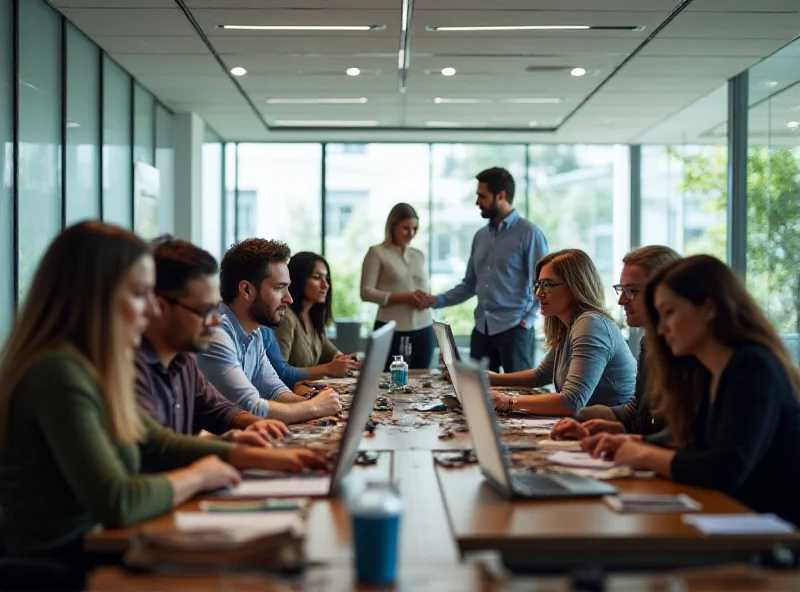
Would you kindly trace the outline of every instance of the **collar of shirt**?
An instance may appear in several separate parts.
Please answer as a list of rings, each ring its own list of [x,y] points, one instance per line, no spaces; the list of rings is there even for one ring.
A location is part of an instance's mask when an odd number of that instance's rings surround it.
[[[169,367],[165,369],[157,353],[150,342],[143,336],[142,336],[138,354],[148,365],[154,367],[163,373],[172,373],[179,372],[185,366],[188,361],[188,353],[178,353],[174,358]]]
[[[220,303],[220,311],[223,323],[228,323],[232,328],[239,342],[247,345],[253,337],[259,334],[258,330],[254,331],[252,335],[248,335],[244,330],[235,314],[226,303]]]
[[[405,261],[407,263],[409,263],[413,247],[409,246],[404,249],[402,253],[395,247],[393,243],[388,242],[384,242],[383,246],[386,250],[395,254]]]
[[[489,230],[496,233],[507,229],[514,225],[518,221],[520,217],[515,207],[496,227],[493,220],[489,220],[488,224]]]

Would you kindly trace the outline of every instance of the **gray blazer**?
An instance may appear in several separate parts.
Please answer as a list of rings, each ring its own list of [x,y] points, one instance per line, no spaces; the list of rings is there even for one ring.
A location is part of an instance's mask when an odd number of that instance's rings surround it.
[[[589,311],[578,314],[571,325],[565,338],[554,347],[549,350],[540,364],[533,372],[533,387],[554,384],[555,390],[563,396],[565,404],[577,411],[588,405],[605,405],[611,407],[624,404],[634,395],[636,379],[636,362],[617,325],[613,321],[598,313]]]

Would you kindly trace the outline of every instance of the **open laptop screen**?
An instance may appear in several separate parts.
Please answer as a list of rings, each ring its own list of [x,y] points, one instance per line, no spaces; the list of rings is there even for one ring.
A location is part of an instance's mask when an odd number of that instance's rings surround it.
[[[445,323],[434,321],[434,330],[443,360],[452,381],[457,398],[461,401],[461,397],[454,369],[454,362],[460,360],[460,356],[455,345],[455,340],[450,325]]]
[[[392,321],[372,333],[367,341],[365,355],[349,412],[347,424],[342,438],[336,463],[331,477],[331,494],[336,493],[342,480],[348,473],[356,459],[360,441],[375,404],[379,389],[380,376],[388,356],[396,323]]]
[[[489,478],[509,492],[511,488],[509,483],[505,456],[501,448],[500,438],[484,372],[478,367],[460,362],[455,362],[455,370],[461,395],[461,403],[463,411],[466,417],[470,435],[478,462],[483,473]]]

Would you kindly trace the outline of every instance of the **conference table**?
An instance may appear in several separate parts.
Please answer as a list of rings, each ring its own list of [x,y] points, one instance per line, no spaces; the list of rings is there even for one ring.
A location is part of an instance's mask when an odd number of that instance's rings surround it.
[[[444,434],[441,426],[453,421],[453,411],[421,414],[412,408],[417,400],[429,401],[451,391],[450,385],[435,376],[411,374],[412,392],[401,395],[382,394],[393,402],[391,411],[383,411],[373,434],[364,434],[359,448],[378,452],[375,464],[352,468],[364,480],[396,483],[405,506],[401,529],[399,589],[503,590],[517,581],[528,581],[529,589],[566,582],[578,573],[607,568],[628,570],[605,580],[610,589],[638,589],[626,587],[637,581],[660,587],[669,578],[681,578],[685,589],[719,589],[726,582],[737,582],[741,589],[800,589],[800,576],[795,572],[763,572],[744,565],[757,555],[781,547],[800,551],[800,535],[740,536],[707,536],[683,522],[681,513],[617,513],[600,499],[538,500],[506,500],[487,485],[476,463],[453,467],[436,462],[438,454],[472,449],[468,433],[461,428]],[[141,587],[180,589],[227,589],[227,581],[236,589],[350,589],[352,584],[352,551],[349,519],[344,502],[339,499],[313,499],[306,518],[305,553],[310,569],[302,576],[289,580],[266,574],[202,574],[182,573],[135,575],[113,566],[96,570],[89,589],[137,589]],[[751,510],[719,492],[680,485],[658,478],[627,478],[610,481],[623,492],[674,494],[685,493],[702,504],[701,514],[748,514]],[[87,535],[86,548],[92,552],[122,554],[127,550],[134,534],[133,529],[108,530]],[[174,512],[138,527],[151,532],[174,531]],[[523,566],[531,575],[510,575],[501,565]],[[197,510],[201,496],[177,508],[183,511]],[[485,560],[499,566],[494,577],[486,574]],[[698,572],[663,572],[668,568],[705,568]],[[708,571],[708,565],[737,565]]]

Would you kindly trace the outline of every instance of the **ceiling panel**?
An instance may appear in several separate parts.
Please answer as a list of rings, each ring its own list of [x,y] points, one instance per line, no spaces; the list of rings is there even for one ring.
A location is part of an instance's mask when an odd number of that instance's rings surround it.
[[[655,74],[666,77],[677,77],[684,76],[693,77],[712,76],[730,78],[744,70],[756,62],[759,58],[749,57],[730,58],[712,57],[695,60],[688,60],[683,57],[638,57],[624,66],[618,75],[625,76],[643,76],[650,77]]]
[[[676,0],[603,0],[602,2],[594,0],[537,0],[533,3],[529,0],[495,0],[492,4],[492,9],[496,11],[512,10],[549,11],[578,11],[582,12],[595,11],[669,11],[676,5]],[[415,0],[415,7],[420,10],[434,9],[443,10],[486,10],[487,2],[483,0]]]
[[[59,9],[70,8],[125,8],[132,9],[175,8],[175,0],[49,0],[50,4]]]
[[[99,35],[92,37],[94,41],[109,53],[118,54],[184,54],[210,55],[208,48],[198,36],[111,36]]]
[[[699,11],[724,12],[759,12],[763,13],[772,12],[797,12],[799,10],[797,0],[760,0],[756,1],[750,0],[693,0],[686,10],[692,12]]]
[[[191,8],[196,9],[206,8],[223,10],[238,9],[297,9],[357,10],[370,9],[397,9],[398,0],[338,0],[334,2],[330,0],[186,0],[186,5]]]
[[[115,56],[116,60],[131,73],[138,76],[153,74],[168,74],[173,73],[185,75],[212,75],[220,73],[220,66],[214,57],[207,53],[204,55],[172,55],[167,61],[160,55],[147,54],[143,55],[129,54],[122,54]]]
[[[254,35],[217,36],[213,38],[213,44],[216,50],[222,54],[230,53],[260,55],[272,54],[277,55],[304,54],[328,55],[335,54],[370,54],[383,53],[397,57],[398,41],[394,36],[338,36],[318,37],[311,34],[276,37],[262,34]]]
[[[430,32],[425,30],[425,26],[464,26],[487,25],[501,26],[524,25],[583,25],[606,26],[643,26],[648,28],[644,31],[536,31],[537,35],[553,34],[578,38],[590,34],[640,37],[644,38],[668,16],[668,12],[652,11],[648,12],[578,11],[569,11],[557,10],[536,12],[526,11],[467,10],[461,11],[452,10],[444,11],[421,10],[417,9],[414,14],[414,33],[420,35],[452,36],[463,35],[495,41],[508,37],[527,37],[531,35],[531,31],[519,31],[499,32],[495,31],[473,32]]]
[[[734,44],[728,39],[696,39],[674,38],[656,38],[647,44],[638,55],[643,57],[650,56],[673,56],[694,57],[700,59],[706,59],[710,57],[755,57],[760,58],[777,50],[785,43],[785,39],[738,39]]]
[[[659,34],[659,38],[715,38],[729,39],[735,42],[741,39],[793,39],[800,31],[800,11],[793,13],[736,13],[702,12],[684,12],[679,15]]]
[[[66,8],[62,12],[86,34],[90,36],[101,35],[174,36],[196,36],[196,32],[183,14],[178,8],[145,10],[139,9],[100,9]]]
[[[328,25],[370,25],[381,24],[386,25],[386,29],[381,31],[355,32],[348,31],[340,32],[320,32],[321,37],[334,36],[346,37],[351,36],[396,36],[399,32],[398,10],[232,10],[212,10],[198,9],[191,12],[206,34],[210,36],[234,36],[244,34],[252,35],[259,32],[218,29],[217,25],[294,25],[299,26]],[[295,32],[262,31],[263,36],[292,36]]]

